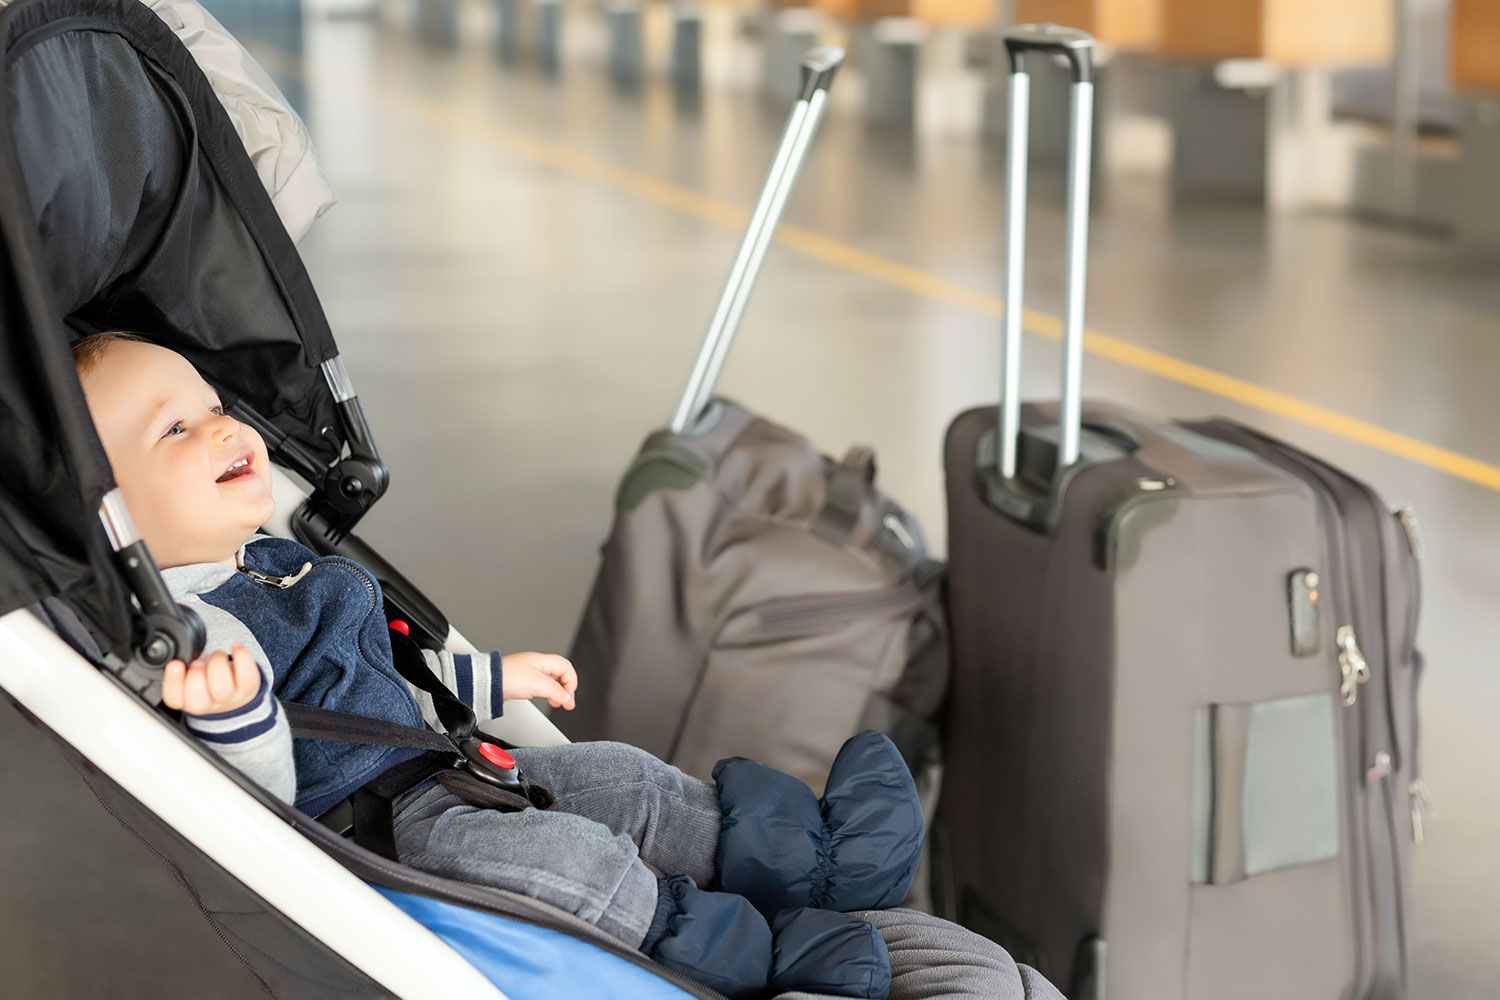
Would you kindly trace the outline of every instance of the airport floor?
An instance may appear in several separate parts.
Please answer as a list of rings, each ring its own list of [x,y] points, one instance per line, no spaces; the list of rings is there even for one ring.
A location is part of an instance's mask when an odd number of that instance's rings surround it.
[[[444,52],[376,21],[309,22],[300,53],[255,49],[302,104],[339,200],[301,247],[394,480],[361,530],[483,648],[566,650],[608,526],[614,482],[644,435],[669,417],[783,125],[786,109],[724,86],[687,96],[658,81],[621,89],[595,66],[502,67],[482,45]],[[1160,414],[1234,416],[1326,456],[1418,510],[1424,536],[1423,770],[1441,811],[1415,861],[1413,1000],[1475,1000],[1500,996],[1500,915],[1500,780],[1500,682],[1491,609],[1500,601],[1500,394],[1500,286],[1495,267],[1437,240],[1367,226],[1329,212],[1266,214],[1251,208],[1173,209],[1161,177],[1108,177],[1091,234],[1086,391]],[[839,453],[854,441],[876,446],[884,488],[913,508],[941,549],[945,532],[939,445],[952,414],[997,395],[1001,157],[974,140],[884,135],[836,112],[825,123],[748,310],[721,389]],[[10,804],[0,837],[0,993],[7,997],[247,997],[260,995],[171,880],[101,809],[45,739],[0,707],[0,796]],[[1028,305],[1056,317],[1061,301],[1061,209],[1044,189],[1032,203]],[[1058,347],[1050,336],[1026,337],[1028,395],[1053,393]]]

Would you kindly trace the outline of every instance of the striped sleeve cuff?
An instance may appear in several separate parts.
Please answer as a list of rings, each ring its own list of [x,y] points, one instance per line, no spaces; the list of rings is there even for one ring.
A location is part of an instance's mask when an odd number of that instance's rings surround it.
[[[502,657],[500,653],[493,651],[487,654],[450,654],[453,673],[452,687],[457,697],[466,704],[472,707],[479,721],[499,717],[503,711]]]
[[[226,744],[242,743],[260,736],[274,728],[279,714],[279,705],[262,674],[260,687],[255,696],[245,705],[227,712],[204,715],[182,714],[186,726],[195,736],[209,743]]]
[[[499,652],[480,654],[455,653],[445,650],[436,652],[424,650],[423,654],[428,666],[443,684],[447,686],[459,700],[472,708],[478,722],[500,717],[503,712],[502,656]],[[427,725],[438,731],[443,731],[430,694],[413,685],[408,684]]]

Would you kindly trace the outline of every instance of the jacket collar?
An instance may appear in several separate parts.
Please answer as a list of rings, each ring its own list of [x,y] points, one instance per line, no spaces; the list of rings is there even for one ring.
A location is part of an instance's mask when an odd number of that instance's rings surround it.
[[[177,597],[206,593],[225,583],[235,575],[235,571],[220,563],[198,563],[163,569],[161,573],[170,593]],[[236,554],[236,564],[243,568],[246,548],[270,536],[256,535],[239,548]]]

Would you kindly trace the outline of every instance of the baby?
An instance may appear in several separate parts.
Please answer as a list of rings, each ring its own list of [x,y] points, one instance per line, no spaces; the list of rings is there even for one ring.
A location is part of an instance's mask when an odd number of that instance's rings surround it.
[[[570,911],[654,959],[737,999],[793,990],[872,998],[888,995],[889,957],[879,934],[850,912],[894,906],[903,898],[915,869],[924,829],[915,789],[895,745],[875,732],[851,738],[833,765],[821,803],[801,781],[741,757],[719,762],[709,785],[635,748],[610,742],[516,749],[513,757],[530,780],[554,793],[555,808],[509,811],[472,805],[437,781],[422,782],[393,801],[393,847],[401,862],[439,875],[516,891]],[[88,405],[123,496],[173,595],[204,618],[208,640],[204,657],[166,666],[162,702],[182,712],[188,729],[273,795],[319,816],[419,751],[401,747],[294,739],[281,702],[305,704],[410,726],[440,729],[430,696],[407,684],[396,671],[380,591],[372,575],[347,559],[320,556],[293,541],[256,534],[274,513],[267,451],[259,434],[226,414],[215,392],[184,357],[133,335],[107,332],[80,340],[73,350]],[[422,651],[427,666],[483,719],[500,715],[505,699],[544,697],[555,707],[572,709],[578,681],[572,665],[561,656],[529,652],[471,656]]]

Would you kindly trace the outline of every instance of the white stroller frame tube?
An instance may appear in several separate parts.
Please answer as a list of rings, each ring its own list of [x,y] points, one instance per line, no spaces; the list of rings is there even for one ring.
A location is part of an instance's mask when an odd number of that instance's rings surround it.
[[[340,356],[336,355],[332,358],[320,364],[320,368],[327,384],[334,397],[335,401],[342,403],[354,398],[357,394],[352,384],[352,380]]]
[[[997,470],[1002,479],[1013,479],[1017,473],[1020,395],[1019,384],[1023,330],[1024,272],[1030,77],[1024,66],[1027,51],[1066,56],[1072,67],[1066,213],[1066,266],[1057,471],[1072,465],[1079,458],[1081,434],[1081,379],[1084,324],[1093,101],[1092,64],[1093,38],[1083,31],[1049,25],[1021,25],[1004,36],[1011,63],[1006,170],[1005,300],[1002,325],[1001,394],[998,416]]]
[[[116,487],[104,495],[100,505],[99,516],[103,524],[112,549],[117,552],[136,542],[141,541],[141,537],[133,521],[120,489]]]
[[[456,996],[504,1000],[504,993],[438,937],[339,864],[224,775],[206,758],[61,640],[26,609],[0,617],[0,686],[105,774],[262,899],[391,992],[403,997]]]
[[[831,45],[809,50],[800,64],[804,79],[803,92],[793,110],[765,186],[758,201],[689,378],[668,426],[675,433],[683,433],[695,422],[712,395],[764,257],[825,106],[833,75],[845,56],[843,50]]]

